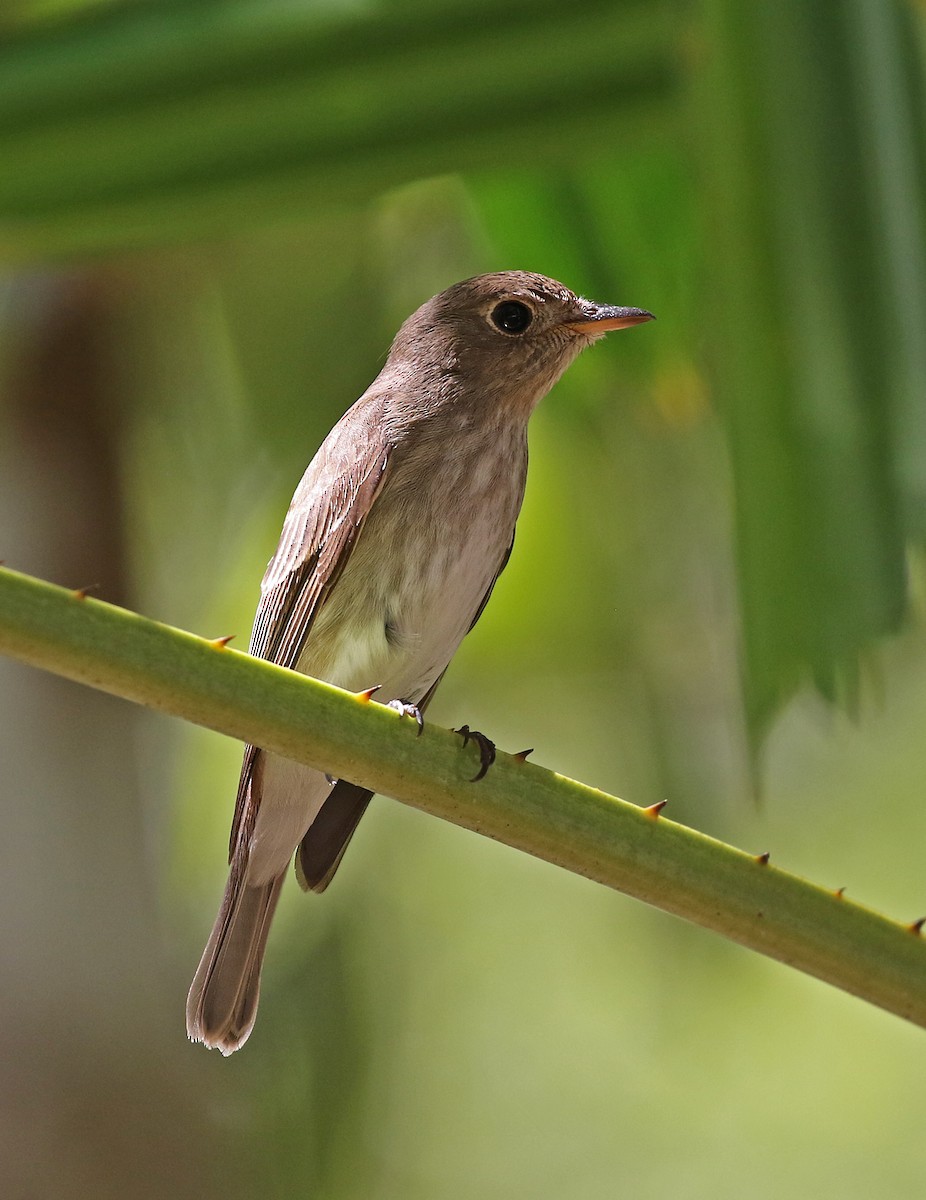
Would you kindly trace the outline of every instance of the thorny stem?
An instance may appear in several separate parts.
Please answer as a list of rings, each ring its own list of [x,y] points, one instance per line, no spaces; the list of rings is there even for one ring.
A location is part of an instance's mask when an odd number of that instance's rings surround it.
[[[471,782],[477,752],[448,730],[429,725],[421,739],[391,709],[241,653],[105,603],[6,569],[0,569],[0,653],[260,746],[387,795],[617,889],[806,972],[926,1028],[926,945],[920,935],[922,922],[904,926],[790,874],[768,862],[662,818],[660,804],[642,809],[502,752],[478,785]]]

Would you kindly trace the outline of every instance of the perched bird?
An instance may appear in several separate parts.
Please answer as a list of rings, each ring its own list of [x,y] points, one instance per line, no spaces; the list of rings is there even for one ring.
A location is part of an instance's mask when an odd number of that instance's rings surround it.
[[[579,353],[606,333],[652,319],[644,309],[605,306],[579,297],[548,277],[524,272],[501,272],[463,281],[429,300],[402,324],[378,379],[333,428],[306,471],[292,499],[276,553],[266,569],[249,649],[252,654],[356,692],[380,684],[377,696],[419,719],[462,639],[479,618],[511,551],[527,470],[527,424],[532,411]],[[301,886],[319,892],[326,888],[371,797],[367,790],[248,745],[243,760],[230,842],[230,874],[218,916],[189,992],[186,1023],[190,1038],[230,1054],[247,1040],[255,1021],[262,959],[272,917],[293,852]]]

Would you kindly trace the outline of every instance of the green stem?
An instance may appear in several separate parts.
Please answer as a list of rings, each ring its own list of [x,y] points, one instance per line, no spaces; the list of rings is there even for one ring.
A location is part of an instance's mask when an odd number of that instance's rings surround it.
[[[418,739],[413,722],[400,722],[393,710],[215,643],[7,569],[0,569],[0,652],[74,680],[247,741],[367,787],[627,893],[802,970],[926,1028],[926,947],[916,932],[738,850],[589,787],[503,753],[479,784],[469,782],[478,764],[477,751],[451,732],[430,724]]]

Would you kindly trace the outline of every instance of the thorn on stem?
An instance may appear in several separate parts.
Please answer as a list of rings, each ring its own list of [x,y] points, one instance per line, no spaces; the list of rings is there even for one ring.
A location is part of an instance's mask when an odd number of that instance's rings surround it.
[[[908,926],[909,931],[915,935],[920,936],[926,923],[926,917],[917,920]]]
[[[523,763],[527,760],[528,756],[534,752],[534,748],[530,748],[512,754],[515,759]]]
[[[664,799],[659,802],[647,807],[642,810],[644,814],[652,819],[658,819],[662,811],[668,803],[668,799]]]
[[[759,865],[764,866],[768,864],[770,859],[770,852],[767,851],[755,856],[754,861]]]
[[[73,597],[78,600],[81,601],[87,598],[88,594],[92,591],[99,590],[100,586],[99,582],[81,588],[75,589],[72,593]]]
[[[355,694],[356,698],[362,703],[368,703],[379,690],[381,689],[382,685],[375,685],[365,690],[363,690]]]
[[[843,900],[846,888],[843,886],[835,890],[834,895],[837,900]]]
[[[228,635],[226,636],[210,640],[210,644],[217,649],[223,649],[233,640],[236,635]]]

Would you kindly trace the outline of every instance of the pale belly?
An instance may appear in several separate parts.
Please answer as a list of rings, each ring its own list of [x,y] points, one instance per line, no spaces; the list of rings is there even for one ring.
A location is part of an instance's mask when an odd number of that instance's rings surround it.
[[[333,592],[317,616],[297,669],[353,691],[380,684],[380,698],[417,702],[439,678],[470,628],[509,550],[521,501],[526,462],[495,443],[493,456],[472,471],[446,462],[437,478],[432,472],[425,487],[384,489]],[[499,461],[510,464],[514,457],[515,471],[498,466]]]
[[[357,549],[333,596],[319,614],[297,669],[355,692],[377,684],[382,689],[377,699],[418,702],[444,671],[470,627],[510,545],[514,523],[502,530],[498,521],[490,530],[481,525],[460,541],[444,546],[431,545],[417,547],[384,572],[378,562],[381,553],[371,539]]]

